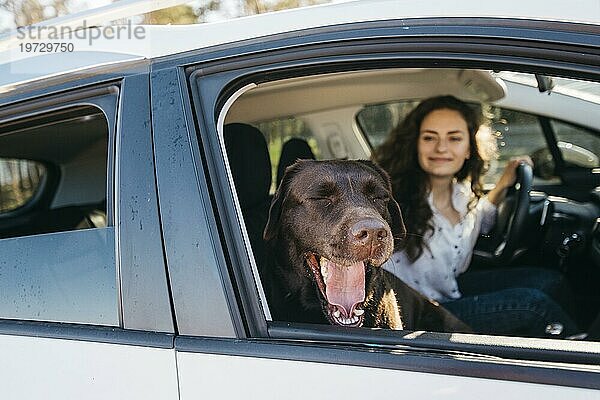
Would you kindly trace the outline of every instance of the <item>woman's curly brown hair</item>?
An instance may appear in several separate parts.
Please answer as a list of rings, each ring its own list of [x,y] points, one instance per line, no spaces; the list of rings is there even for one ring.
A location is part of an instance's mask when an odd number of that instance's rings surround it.
[[[398,248],[405,251],[409,260],[413,262],[423,254],[423,248],[427,245],[424,241],[426,235],[433,232],[433,226],[431,220],[433,215],[427,199],[430,188],[426,172],[420,166],[418,160],[418,144],[421,123],[428,114],[435,110],[446,109],[457,111],[464,118],[468,127],[470,150],[470,156],[455,176],[458,182],[470,180],[474,199],[468,204],[471,209],[483,194],[481,179],[486,167],[486,162],[482,156],[475,136],[481,124],[481,113],[462,101],[452,96],[440,96],[424,100],[414,109],[407,116],[391,133],[387,139],[375,152],[373,159],[385,170],[390,174],[394,197],[400,205],[408,235],[405,240]]]

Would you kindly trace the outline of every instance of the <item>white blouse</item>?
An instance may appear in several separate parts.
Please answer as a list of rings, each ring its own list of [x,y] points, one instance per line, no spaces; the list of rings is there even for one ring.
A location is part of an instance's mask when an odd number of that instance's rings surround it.
[[[454,226],[434,207],[432,194],[427,198],[433,213],[432,219],[434,231],[424,238],[429,247],[424,247],[422,255],[412,265],[403,251],[395,252],[392,257],[382,266],[387,270],[430,299],[442,302],[460,298],[461,294],[458,288],[456,277],[467,270],[472,256],[474,245],[480,233],[487,233],[494,225],[496,218],[496,207],[485,196],[480,199],[475,207],[469,211],[467,207],[469,202],[473,195],[468,182],[464,183],[454,183],[453,187],[452,202],[454,207],[460,215],[460,221]]]

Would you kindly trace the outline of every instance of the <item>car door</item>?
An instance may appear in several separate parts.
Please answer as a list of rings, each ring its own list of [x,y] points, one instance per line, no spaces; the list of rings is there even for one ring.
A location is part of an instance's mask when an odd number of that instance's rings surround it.
[[[514,68],[522,67],[522,56],[551,68],[553,60],[542,55],[522,35],[527,22],[502,21],[502,40],[498,42],[498,20],[435,20],[391,21],[310,30],[294,36],[275,36],[166,58],[154,63],[151,79],[154,141],[161,218],[178,335],[175,339],[180,393],[182,400],[205,396],[265,398],[350,397],[385,395],[477,399],[483,396],[504,397],[508,391],[512,397],[591,398],[597,395],[599,347],[591,342],[584,345],[592,351],[584,355],[577,343],[458,334],[339,328],[272,320],[261,283],[255,258],[258,249],[251,244],[250,228],[241,210],[238,189],[234,184],[223,137],[223,126],[230,108],[240,96],[264,82],[376,68],[437,65],[442,57],[448,66],[468,64],[474,58],[487,61],[490,67],[499,62],[498,53],[510,58]],[[584,33],[580,38],[557,24],[553,30],[530,32],[555,44],[568,37],[570,43],[589,39]],[[563,45],[561,59],[568,61],[571,54],[577,54],[577,45]],[[591,73],[583,66],[578,73]],[[257,110],[270,105],[258,103]]]
[[[0,267],[0,350],[5,360],[0,369],[3,399],[149,398],[178,399],[178,393],[172,323],[159,229],[151,143],[148,75],[144,68],[125,66],[123,78],[97,73],[85,78],[62,77],[61,83],[30,89],[22,84],[15,95],[0,100],[2,190],[0,221],[2,261]],[[15,158],[30,168],[15,169]],[[25,198],[21,203],[11,203],[11,198]]]

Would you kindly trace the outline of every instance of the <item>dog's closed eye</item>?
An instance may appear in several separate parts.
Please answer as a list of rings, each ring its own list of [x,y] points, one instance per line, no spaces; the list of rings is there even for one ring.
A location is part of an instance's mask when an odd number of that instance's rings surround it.
[[[390,197],[386,195],[379,195],[375,196],[372,196],[371,198],[373,202],[378,202],[385,203],[389,201],[390,199]]]
[[[333,204],[334,200],[332,197],[309,197],[308,200],[316,202],[321,204],[327,207]]]

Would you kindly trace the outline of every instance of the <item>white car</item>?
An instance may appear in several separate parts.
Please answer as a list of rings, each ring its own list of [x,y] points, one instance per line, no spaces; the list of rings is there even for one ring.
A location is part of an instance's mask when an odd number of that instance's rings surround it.
[[[0,352],[5,360],[0,369],[2,399],[195,399],[203,396],[225,398],[352,398],[381,397],[466,399],[600,399],[600,227],[600,2],[585,0],[572,4],[556,1],[452,2],[375,0],[340,3],[192,26],[141,26],[142,37],[116,40],[105,31],[95,37],[103,22],[149,10],[148,1],[130,8],[117,4],[19,30],[0,39]],[[366,159],[419,99],[450,93],[487,111],[500,156],[488,179],[512,154],[531,154],[535,162],[533,189],[522,203],[509,196],[496,231],[477,245],[473,268],[526,263],[562,271],[586,306],[578,317],[582,335],[565,339],[511,337],[445,332],[393,331],[273,321],[254,257],[260,225],[247,211],[243,190],[268,174],[271,183],[259,200],[268,200],[276,188],[282,145],[295,136],[306,142],[317,159]],[[272,169],[250,169],[242,176],[232,176],[222,131],[232,122],[257,127],[266,137]],[[68,31],[87,21],[81,37],[66,37]],[[57,39],[51,32],[65,28]]]

